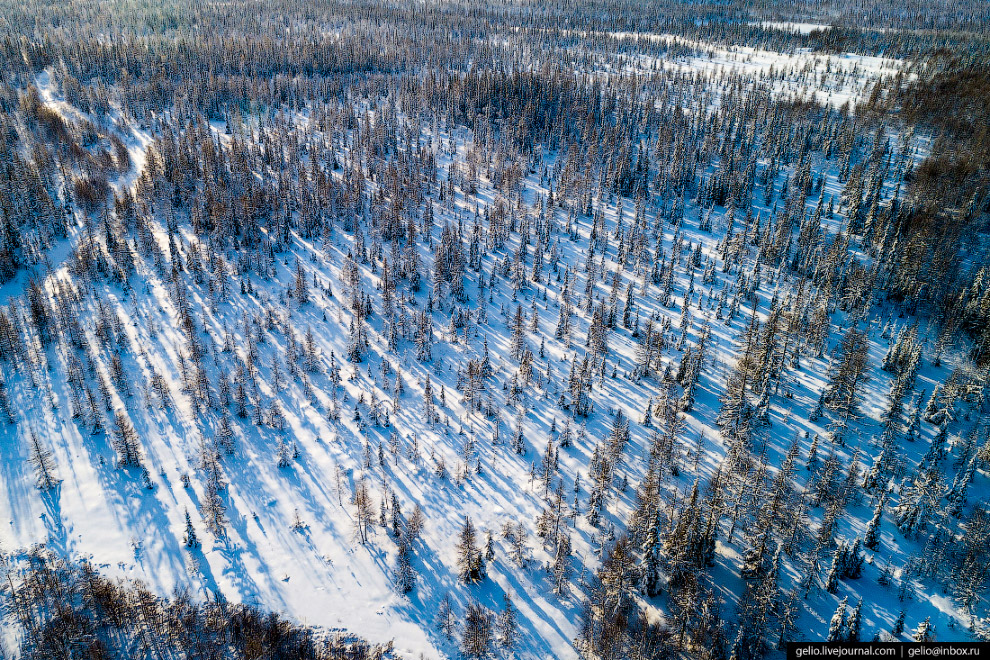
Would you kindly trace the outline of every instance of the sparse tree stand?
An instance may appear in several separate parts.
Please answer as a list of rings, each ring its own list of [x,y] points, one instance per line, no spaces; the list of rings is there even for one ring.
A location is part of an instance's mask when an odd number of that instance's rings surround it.
[[[183,658],[196,654],[195,649],[216,660],[239,660],[245,658],[353,658],[390,657],[389,645],[373,646],[353,635],[317,641],[314,629],[285,620],[278,614],[252,605],[211,598],[192,603],[186,595],[165,599],[137,581],[114,579],[101,575],[90,562],[74,563],[45,548],[33,548],[28,556],[10,564],[3,581],[13,606],[6,625],[15,626],[23,638],[16,648],[24,657],[88,657],[112,658],[135,658],[142,657]],[[85,649],[81,656],[72,649]]]
[[[210,557],[246,581],[273,572],[288,546],[237,563],[245,512],[226,508],[274,496],[263,530],[275,545],[310,540],[295,505],[318,516],[314,525],[353,523],[355,553],[334,558],[340,571],[395,551],[374,566],[421,610],[436,606],[445,651],[467,657],[508,656],[546,647],[549,628],[531,623],[485,571],[511,570],[516,594],[543,588],[549,616],[583,609],[576,650],[595,660],[653,660],[683,656],[758,660],[805,624],[839,642],[890,630],[906,639],[968,634],[934,611],[929,595],[940,589],[979,628],[989,573],[985,418],[990,405],[990,270],[981,249],[989,236],[990,48],[975,36],[990,33],[986,0],[891,10],[882,3],[838,3],[827,12],[838,28],[805,31],[762,21],[759,7],[673,1],[608,3],[626,35],[644,35],[662,13],[674,53],[707,52],[718,68],[687,58],[677,71],[648,56],[665,45],[601,32],[601,1],[541,3],[538,12],[489,11],[484,2],[428,3],[410,12],[389,3],[262,2],[260,13],[190,0],[163,0],[151,19],[104,2],[5,2],[0,57],[0,446],[29,462],[3,474],[8,491],[57,511],[60,477],[84,494],[113,486],[164,515],[120,517],[121,529],[153,518],[176,527],[193,569],[201,541],[228,551]],[[20,658],[105,647],[106,657],[197,655],[201,640],[221,638],[217,658],[315,658],[305,633],[255,609],[159,600],[143,589],[126,589],[31,549],[25,568],[7,571],[11,613],[22,621]],[[420,555],[446,562],[458,586],[449,597],[416,575]],[[873,594],[888,614],[916,588],[909,619],[881,624],[851,594]],[[475,505],[518,491],[503,520],[455,520]],[[725,44],[750,42],[773,54],[769,70]],[[206,440],[196,467],[185,456],[192,437]],[[165,635],[188,642],[192,650],[158,646]],[[11,541],[31,540],[28,525],[13,525]],[[285,485],[276,493],[244,492],[271,481]],[[85,536],[95,519],[63,521]],[[118,622],[141,622],[136,640]],[[425,519],[438,521],[438,533],[420,533]],[[835,58],[835,45],[860,55]],[[348,603],[368,606],[355,588]],[[893,51],[904,60],[870,61]],[[745,578],[713,586],[719,575]]]

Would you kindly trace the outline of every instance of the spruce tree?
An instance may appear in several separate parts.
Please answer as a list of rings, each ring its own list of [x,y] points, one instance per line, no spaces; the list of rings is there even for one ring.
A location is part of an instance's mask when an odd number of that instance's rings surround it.
[[[47,491],[55,487],[60,481],[55,474],[55,465],[52,452],[43,446],[39,438],[33,430],[30,437],[29,461],[35,470],[36,484],[39,489]]]
[[[830,622],[827,636],[825,642],[841,642],[846,632],[846,617],[847,599],[845,596],[840,602]]]
[[[878,551],[880,546],[880,533],[879,529],[884,507],[886,502],[886,492],[880,498],[874,510],[873,516],[867,525],[864,535],[863,545],[873,551]]]
[[[476,601],[471,601],[465,610],[464,625],[461,643],[461,651],[467,658],[482,658],[488,656],[491,650],[493,638],[492,614]]]
[[[200,543],[196,534],[188,509],[186,509],[184,513],[185,517],[185,531],[183,539],[183,542],[186,547],[191,548],[199,547]]]
[[[912,639],[916,642],[930,642],[935,640],[935,634],[934,625],[930,622],[930,617],[926,617],[919,625],[912,636]]]
[[[518,611],[512,600],[511,592],[506,591],[503,596],[503,609],[498,618],[497,625],[498,642],[500,646],[510,652],[516,648],[518,641]]]
[[[902,609],[899,613],[897,618],[891,631],[892,636],[896,638],[900,637],[903,633],[905,625],[906,612]]]
[[[411,562],[412,556],[412,552],[406,539],[400,539],[397,556],[397,562],[395,572],[395,586],[397,591],[401,594],[406,594],[414,589],[416,581],[416,573]]]
[[[485,563],[482,554],[477,546],[476,533],[470,518],[465,516],[465,522],[458,536],[457,551],[457,558],[458,576],[464,583],[475,583],[485,578]]]
[[[452,603],[449,593],[445,593],[441,599],[437,606],[436,623],[438,629],[449,641],[453,639],[457,626],[457,622]]]
[[[861,627],[861,613],[864,599],[860,598],[846,622],[845,642],[859,642]]]
[[[114,446],[118,456],[118,465],[122,467],[138,466],[141,461],[141,451],[139,439],[126,412],[120,410],[115,415]]]

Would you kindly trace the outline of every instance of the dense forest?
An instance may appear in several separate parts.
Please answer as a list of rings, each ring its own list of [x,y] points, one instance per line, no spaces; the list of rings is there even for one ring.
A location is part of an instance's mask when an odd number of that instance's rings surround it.
[[[982,2],[683,2],[671,0],[190,2],[0,0],[0,519],[0,658],[178,658],[551,657],[742,660],[779,655],[788,641],[990,640],[990,422],[990,6]]]

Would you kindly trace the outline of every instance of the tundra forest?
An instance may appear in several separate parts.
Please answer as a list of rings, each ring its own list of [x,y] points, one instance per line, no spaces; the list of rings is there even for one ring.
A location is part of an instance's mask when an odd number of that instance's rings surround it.
[[[662,0],[0,0],[0,657],[13,659],[498,658],[746,660],[781,657],[788,641],[990,641],[990,6],[986,2]]]

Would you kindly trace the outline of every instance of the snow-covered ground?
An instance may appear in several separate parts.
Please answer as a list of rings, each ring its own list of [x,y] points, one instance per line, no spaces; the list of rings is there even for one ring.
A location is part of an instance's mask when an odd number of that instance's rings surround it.
[[[657,396],[657,381],[626,378],[635,366],[636,337],[620,326],[611,335],[607,367],[594,387],[592,417],[571,422],[577,438],[571,448],[559,448],[560,475],[568,504],[576,495],[582,510],[587,506],[591,454],[618,409],[631,420],[631,435],[600,527],[594,528],[580,515],[572,522],[573,578],[568,594],[556,596],[546,566],[553,558],[536,534],[535,521],[547,504],[544,486],[533,477],[549,438],[556,442],[568,414],[557,406],[573,356],[582,357],[591,311],[576,307],[571,340],[554,337],[563,274],[578,278],[574,291],[583,291],[591,218],[578,216],[575,241],[561,231],[567,214],[554,208],[556,262],[547,265],[543,278],[514,295],[506,278],[480,293],[477,272],[467,277],[468,327],[451,334],[447,305],[431,319],[437,340],[431,361],[416,361],[411,340],[401,339],[398,353],[388,351],[382,320],[382,263],[378,258],[356,264],[376,312],[369,323],[371,349],[360,363],[345,362],[350,314],[342,272],[356,236],[339,230],[328,242],[293,235],[289,252],[277,255],[271,280],[250,277],[252,290],[221,299],[187,269],[176,276],[141,258],[129,290],[99,282],[78,294],[80,316],[97,319],[100,300],[107,304],[116,339],[105,352],[92,322],[85,325],[90,348],[84,371],[109,383],[109,360],[119,353],[133,390],[129,396],[112,386],[106,411],[127,410],[140,438],[153,490],[146,489],[137,469],[117,469],[108,431],[93,433],[83,417],[74,420],[68,369],[73,356],[54,349],[41,351],[38,371],[4,373],[18,424],[1,428],[0,546],[7,550],[42,543],[72,557],[89,558],[106,574],[140,579],[161,594],[185,584],[204,597],[216,594],[278,610],[301,622],[352,631],[378,643],[392,639],[403,657],[456,658],[458,648],[433,626],[439,600],[448,592],[460,612],[471,598],[498,612],[504,593],[511,593],[521,616],[520,658],[572,658],[583,590],[611,537],[624,526],[644,474],[651,429],[640,423],[648,401]],[[644,263],[635,268],[619,266],[614,244],[590,266],[601,270],[593,295],[608,299],[612,273],[635,288],[638,318],[670,319],[672,347],[684,309],[690,310],[686,345],[664,351],[664,363],[676,370],[685,349],[696,345],[703,323],[711,323],[711,355],[676,450],[682,471],[665,483],[668,497],[684,497],[696,479],[707,483],[728,449],[714,422],[727,371],[737,356],[735,341],[754,313],[763,322],[772,297],[795,284],[764,264],[762,284],[730,323],[714,317],[717,298],[738,276],[721,270],[720,233],[699,230],[701,210],[689,203],[683,225],[661,227],[662,250],[669,256],[675,240],[700,249],[701,265],[714,264],[712,282],[703,285],[678,275],[671,304],[661,305]],[[820,80],[813,97],[836,106],[860,100],[876,77],[895,75],[903,63],[879,58],[719,48],[694,44],[709,56],[670,60],[630,55],[630,71],[674,67],[719,76],[731,71],[753,77],[787,72],[769,83],[781,96],[809,92],[801,80]],[[281,404],[285,431],[239,419],[221,406],[197,410],[183,376],[189,359],[174,290],[184,290],[207,352],[211,389],[246,359],[249,333],[257,349],[257,401]],[[899,533],[887,513],[882,524],[882,552],[869,553],[863,578],[844,581],[836,594],[817,589],[802,605],[798,628],[809,638],[822,638],[840,597],[864,598],[863,633],[890,629],[902,606],[896,587],[877,587],[877,575],[888,561],[897,572],[919,548]],[[804,458],[817,434],[825,454],[826,421],[808,421],[848,318],[834,314],[825,355],[786,372],[780,395],[773,397],[770,428],[756,438],[776,467],[796,436]],[[375,505],[395,493],[406,517],[418,503],[427,522],[415,549],[416,588],[407,597],[394,591],[396,545],[383,527],[376,527],[368,544],[357,543],[351,494],[362,479],[370,486]],[[878,366],[892,338],[911,321],[882,306],[868,319],[870,375],[848,445],[832,447],[845,467],[856,452],[867,470],[879,451],[874,441],[892,378]],[[458,371],[488,347],[494,372],[485,395],[500,409],[517,362],[510,357],[509,324],[518,304],[527,316],[526,346],[536,353],[535,380],[517,406],[508,406],[494,419],[466,410],[457,389]],[[198,515],[204,494],[203,446],[211,446],[224,415],[233,423],[236,451],[221,457],[228,522],[224,536],[206,532]],[[908,632],[930,616],[942,639],[962,638],[969,620],[929,582],[912,580]],[[466,516],[494,538],[495,556],[480,587],[458,583],[454,543]],[[738,532],[732,539],[720,534],[713,577],[731,615],[743,587],[738,570],[743,543]],[[433,240],[447,223],[470,226],[500,195],[483,179],[476,199],[434,202]],[[932,366],[933,331],[921,323],[926,347],[916,389],[930,391],[965,359],[962,346]],[[38,492],[28,460],[29,435],[37,434],[52,451],[61,483],[52,491]],[[472,144],[470,131],[423,130],[423,144],[452,145],[453,158],[440,153],[436,168],[442,181],[451,162],[464,160]],[[291,377],[283,355],[312,329],[319,352],[319,370]],[[126,139],[134,168],[113,182],[117,190],[132,189],[145,165],[151,135],[131,127]],[[603,200],[604,228],[610,237],[634,221],[635,199]],[[874,509],[867,500],[849,507],[836,535],[849,540],[862,532]],[[525,177],[524,212],[532,218],[549,189],[537,171]],[[206,246],[181,222],[177,250],[183,261],[205,260]],[[521,243],[515,231],[505,247],[484,252],[481,272],[487,280]],[[70,118],[77,111],[60,99],[47,73],[36,81],[45,103]],[[924,422],[920,441],[901,447],[904,464],[916,465],[937,430]],[[299,259],[311,287],[305,306],[287,297]],[[524,556],[517,559],[502,532],[508,523],[521,524],[527,533]],[[826,196],[840,196],[837,163],[820,161]],[[191,550],[182,543],[186,511],[191,513],[204,545]],[[372,399],[389,411],[389,426],[367,424],[367,406]],[[425,422],[422,399],[429,380],[441,422]],[[153,235],[164,255],[170,253],[166,220],[157,215]],[[787,559],[781,580],[788,589],[800,579],[801,563]],[[527,451],[516,455],[507,445],[520,419]],[[66,264],[53,269],[45,285],[72,285]],[[167,405],[146,384],[159,373],[170,392]],[[410,310],[424,309],[429,291],[406,292]],[[281,442],[294,447],[288,467],[277,466]],[[49,256],[55,265],[65,259],[77,236]],[[953,443],[971,426],[963,419],[949,427]],[[758,195],[752,212],[768,217],[772,209]],[[336,395],[343,412],[339,422],[327,417]],[[658,618],[667,615],[660,599],[645,603]],[[226,253],[226,277],[233,278],[237,254]],[[5,298],[25,284],[19,277],[0,291]],[[986,493],[986,475],[980,473],[970,492]],[[809,530],[818,527],[823,511],[811,508]],[[332,354],[343,380],[332,383]],[[714,221],[726,226],[725,209],[716,208]],[[651,203],[645,212],[652,227],[658,207]],[[771,184],[778,187],[793,169],[785,168]],[[404,394],[395,393],[396,372],[402,375]],[[834,233],[842,223],[839,216],[824,225]],[[488,319],[476,320],[483,295]],[[810,480],[800,461],[799,485]],[[548,153],[543,165],[551,167],[558,154]],[[224,351],[227,332],[234,347]]]
[[[854,53],[827,53],[804,49],[783,52],[756,47],[735,45],[727,46],[665,33],[627,32],[620,31],[602,32],[574,31],[573,36],[583,38],[602,38],[614,41],[618,49],[615,55],[621,64],[617,67],[610,64],[598,65],[584,72],[593,77],[620,74],[646,76],[662,71],[683,74],[702,74],[710,77],[713,88],[740,80],[748,86],[765,87],[777,98],[810,101],[837,108],[849,105],[850,109],[867,100],[877,82],[901,74],[906,82],[916,77],[908,69],[908,62],[902,59]],[[768,27],[804,33],[828,27],[810,23],[771,23],[761,24]]]
[[[804,50],[791,53],[785,53],[745,46],[724,47],[663,35],[667,43],[676,46],[687,46],[699,50],[704,55],[688,57],[655,57],[648,55],[629,55],[629,70],[647,72],[663,67],[679,72],[695,72],[710,75],[716,81],[733,74],[768,85],[772,93],[779,98],[806,99],[829,106],[840,108],[848,103],[853,106],[866,100],[877,81],[903,73],[907,63],[898,59],[849,53],[839,54],[827,54]]]

